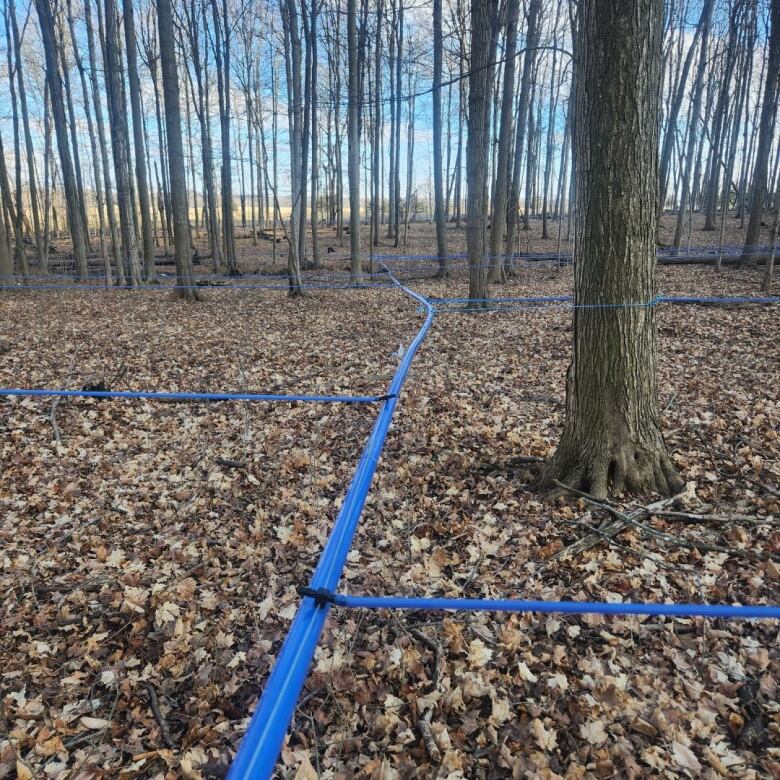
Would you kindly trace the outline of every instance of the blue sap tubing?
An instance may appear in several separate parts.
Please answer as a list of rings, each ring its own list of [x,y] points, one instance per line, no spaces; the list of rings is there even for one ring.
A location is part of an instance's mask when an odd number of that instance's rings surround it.
[[[643,615],[745,619],[780,619],[780,606],[743,606],[700,604],[651,603],[612,603],[573,601],[503,600],[444,598],[352,596],[341,594],[333,594],[332,603],[337,606],[358,609],[443,610],[521,612],[621,615]]]
[[[304,596],[228,775],[229,780],[269,778],[273,771],[330,608],[329,604]],[[397,286],[426,309],[426,318],[403,358],[388,390],[388,399],[384,402],[377,418],[310,584],[310,588],[334,590],[338,585],[392,419],[398,396],[415,354],[430,329],[434,315],[433,307],[424,297],[403,286],[390,274]]]
[[[79,397],[103,399],[138,399],[168,401],[268,401],[291,402],[348,403],[370,404],[385,400],[387,396],[367,396],[327,395],[242,393],[190,392],[73,390],[58,389],[0,388],[0,396],[43,397]]]

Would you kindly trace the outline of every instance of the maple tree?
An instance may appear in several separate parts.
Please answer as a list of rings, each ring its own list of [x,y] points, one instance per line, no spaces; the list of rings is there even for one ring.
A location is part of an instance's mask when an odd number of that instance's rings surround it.
[[[609,492],[668,493],[679,490],[683,484],[669,456],[661,431],[656,380],[655,270],[659,88],[663,2],[659,0],[644,0],[618,8],[586,2],[581,8],[578,74],[576,156],[578,212],[575,264],[574,354],[567,390],[567,417],[561,441],[543,478],[549,485],[560,481],[604,498]]]

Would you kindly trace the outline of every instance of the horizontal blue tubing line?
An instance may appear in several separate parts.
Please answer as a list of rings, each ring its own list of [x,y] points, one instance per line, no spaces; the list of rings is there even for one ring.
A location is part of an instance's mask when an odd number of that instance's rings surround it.
[[[331,603],[335,606],[360,609],[438,610],[521,612],[621,615],[651,615],[675,617],[698,617],[744,619],[754,618],[769,619],[780,619],[780,606],[743,606],[696,604],[654,603],[618,603],[571,601],[509,600],[443,598],[353,596],[341,594],[333,594]]]
[[[650,301],[637,303],[624,303],[580,304],[573,306],[577,308],[603,308],[642,307],[665,303],[672,304],[780,304],[780,296],[667,296],[661,295]],[[573,303],[574,299],[572,295],[562,296],[504,297],[478,299],[468,298],[448,298],[444,299],[428,298],[436,308],[462,304],[479,303],[496,306],[497,311],[502,304],[526,304],[530,305],[560,303]]]
[[[289,725],[297,707],[297,702],[329,611],[329,606],[307,596],[301,603],[228,774],[229,780],[262,780],[271,776]],[[404,286],[388,272],[395,285],[418,303],[425,307],[426,315],[424,322],[406,352],[388,389],[388,399],[382,406],[311,580],[311,588],[333,591],[340,580],[390,426],[398,397],[415,354],[428,333],[434,318],[434,310],[424,297]]]
[[[45,397],[74,397],[120,399],[140,399],[164,401],[264,401],[369,404],[386,401],[388,396],[307,395],[299,395],[252,393],[171,392],[74,390],[56,389],[0,388],[0,396]]]
[[[221,290],[241,290],[264,289],[289,291],[290,285],[283,284],[205,284],[199,285],[155,284],[142,284],[134,287],[130,286],[105,285],[68,282],[69,283],[41,285],[18,284],[11,286],[4,286],[0,283],[0,288],[6,291],[51,290],[85,291],[90,292],[123,291],[149,291],[162,292],[179,289],[187,289],[191,288],[210,291]],[[336,289],[393,288],[393,284],[385,284],[368,281],[357,285],[351,284],[309,284],[304,282],[300,285],[300,289]]]

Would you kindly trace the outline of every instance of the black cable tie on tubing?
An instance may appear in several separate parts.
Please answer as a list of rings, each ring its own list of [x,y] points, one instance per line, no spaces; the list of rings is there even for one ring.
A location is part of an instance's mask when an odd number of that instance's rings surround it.
[[[298,594],[305,597],[309,597],[314,599],[316,604],[321,607],[327,605],[331,605],[335,604],[335,594],[332,592],[324,588],[313,588],[306,586],[299,586],[297,590]]]
[[[390,393],[382,395],[376,397],[376,402],[384,402],[396,397],[397,397],[397,393]]]

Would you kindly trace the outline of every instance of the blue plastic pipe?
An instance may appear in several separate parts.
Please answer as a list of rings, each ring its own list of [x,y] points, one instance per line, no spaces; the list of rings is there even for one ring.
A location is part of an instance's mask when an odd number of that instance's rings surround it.
[[[78,397],[116,399],[142,399],[164,401],[256,401],[305,402],[370,404],[385,401],[388,396],[306,395],[295,395],[252,393],[169,392],[137,391],[110,391],[18,388],[0,388],[0,396],[47,397]]]
[[[671,296],[659,295],[653,300],[646,303],[623,303],[583,304],[575,308],[615,308],[647,306],[663,303],[676,304],[758,304],[766,305],[780,304],[780,296]],[[473,303],[484,303],[498,307],[504,304],[532,305],[558,303],[572,303],[574,299],[571,295],[553,296],[502,297],[481,299],[461,298],[431,298],[431,302],[437,307]]]
[[[429,610],[524,612],[620,615],[651,615],[677,617],[698,617],[744,619],[754,618],[765,619],[780,619],[780,606],[743,606],[696,604],[652,603],[612,603],[568,601],[508,600],[441,598],[395,597],[353,596],[334,593],[331,600],[334,606],[361,609]]]
[[[229,780],[269,778],[272,774],[286,733],[292,718],[329,610],[331,605],[305,595],[297,612],[228,775]],[[387,271],[396,286],[425,308],[425,320],[406,352],[394,376],[383,404],[362,454],[353,478],[310,583],[311,588],[333,591],[338,585],[381,453],[385,442],[399,394],[415,354],[429,331],[434,317],[434,309],[425,298],[404,286]]]

